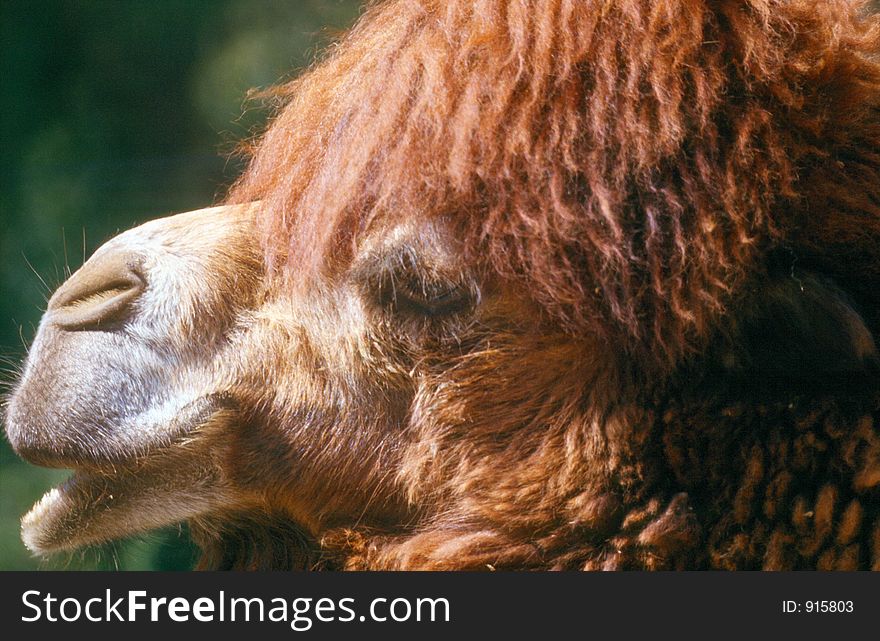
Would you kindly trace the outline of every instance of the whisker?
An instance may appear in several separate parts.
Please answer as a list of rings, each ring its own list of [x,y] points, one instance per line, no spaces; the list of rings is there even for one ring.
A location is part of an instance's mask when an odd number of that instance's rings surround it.
[[[65,279],[71,275],[71,271],[69,265],[68,254],[66,244],[66,235],[64,227],[61,228],[62,234],[63,256],[64,258],[63,275]]]
[[[52,289],[31,263],[23,251],[21,254],[23,258],[28,266],[33,272],[37,277],[44,287],[47,293]]]

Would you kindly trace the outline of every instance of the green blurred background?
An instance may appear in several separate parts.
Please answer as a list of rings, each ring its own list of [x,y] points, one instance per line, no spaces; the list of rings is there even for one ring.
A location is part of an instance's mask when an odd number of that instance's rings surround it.
[[[152,218],[208,205],[220,198],[241,167],[229,157],[237,142],[260,128],[267,112],[244,101],[248,90],[267,86],[291,76],[311,62],[319,51],[358,17],[360,2],[349,0],[0,0],[0,163],[0,378],[6,391],[52,290],[103,242],[120,231]],[[68,473],[32,467],[15,458],[4,438],[0,441],[0,569],[189,569],[196,554],[185,530],[174,528],[138,539],[47,560],[35,559],[19,541],[19,518],[42,494]]]

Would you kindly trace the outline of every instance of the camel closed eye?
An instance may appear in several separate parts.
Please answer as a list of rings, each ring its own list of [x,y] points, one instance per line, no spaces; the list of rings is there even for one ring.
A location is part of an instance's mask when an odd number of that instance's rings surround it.
[[[473,301],[472,295],[463,288],[447,284],[434,284],[422,282],[405,282],[399,284],[393,291],[391,302],[399,312],[419,314],[428,317],[439,317],[456,314],[463,311],[471,305]]]
[[[463,261],[443,242],[437,242],[441,247],[435,246],[425,250],[426,256],[422,256],[417,248],[407,246],[383,255],[371,257],[364,266],[355,270],[355,278],[362,283],[361,288],[366,298],[376,300],[380,307],[402,317],[440,320],[458,315],[474,307],[480,300],[479,289],[473,279],[462,273],[457,273],[449,266]],[[447,236],[435,226],[422,230],[436,241],[438,236]]]

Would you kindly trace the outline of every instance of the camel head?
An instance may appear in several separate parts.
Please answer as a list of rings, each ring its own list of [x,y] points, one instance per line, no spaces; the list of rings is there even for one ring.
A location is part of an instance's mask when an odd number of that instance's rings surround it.
[[[283,104],[223,206],[148,222],[107,242],[53,295],[6,408],[6,434],[17,453],[34,464],[74,469],[71,479],[47,493],[23,519],[23,541],[37,553],[68,550],[187,520],[204,553],[202,567],[494,568],[853,567],[880,563],[880,527],[871,497],[880,483],[877,333],[880,329],[880,72],[876,22],[846,2],[646,2],[525,3],[511,2],[390,2],[374,6],[328,58],[276,93]]]

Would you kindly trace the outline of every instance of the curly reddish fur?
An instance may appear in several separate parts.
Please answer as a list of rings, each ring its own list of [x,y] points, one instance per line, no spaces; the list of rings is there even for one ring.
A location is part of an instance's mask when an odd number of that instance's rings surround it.
[[[495,270],[525,282],[537,301],[571,331],[600,331],[643,363],[668,365],[700,347],[770,249],[784,245],[808,259],[829,264],[845,279],[876,282],[880,210],[880,78],[877,20],[866,20],[853,2],[756,0],[657,2],[638,0],[571,2],[484,1],[472,2],[388,2],[371,9],[327,61],[276,92],[285,105],[256,150],[251,166],[232,194],[232,201],[264,200],[266,237],[298,272],[321,264],[329,249],[353,243],[374,217],[456,215],[475,257],[489,256]],[[859,290],[876,304],[875,286]]]
[[[823,273],[837,284],[809,281],[839,302],[826,308],[832,317],[852,302],[870,335],[880,331],[880,25],[847,0],[719,0],[467,1],[395,0],[370,8],[349,35],[307,74],[273,92],[282,106],[229,200],[261,200],[268,261],[275,273],[307,289],[310,275],[343,268],[366,230],[378,221],[444,216],[455,221],[470,261],[527,292],[553,328],[540,344],[505,348],[505,336],[433,373],[435,395],[414,402],[399,478],[413,506],[406,530],[341,526],[314,541],[276,524],[272,515],[251,515],[234,528],[195,524],[209,565],[374,568],[829,568],[880,567],[880,440],[877,436],[880,402],[876,370],[859,370],[854,386],[840,386],[830,373],[814,392],[786,386],[757,390],[718,364],[745,360],[774,374],[785,369],[786,349],[772,352],[763,365],[745,308],[774,319],[780,345],[798,324],[797,296],[786,290],[762,309],[762,291],[774,273]],[[601,394],[579,372],[585,356],[572,338],[596,335],[612,351]],[[285,532],[291,549],[273,563],[254,558],[255,541],[275,540]],[[874,347],[855,330],[846,340]]]

